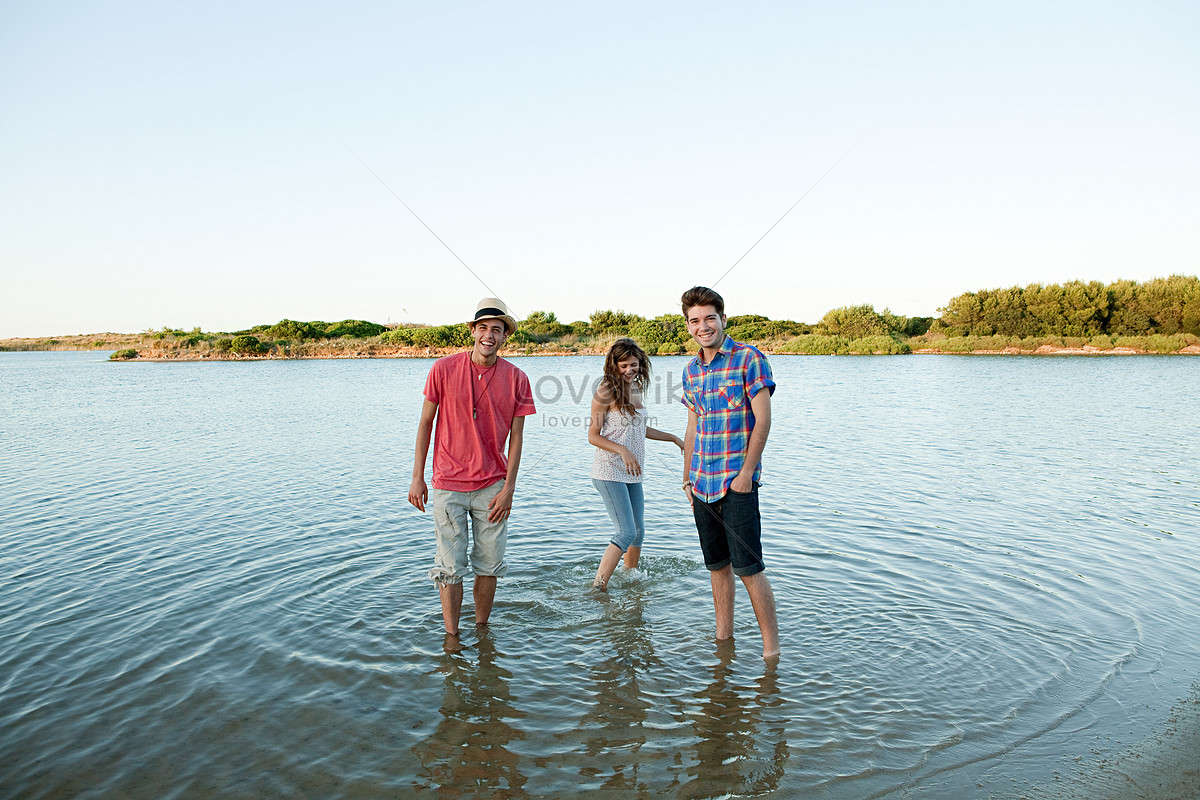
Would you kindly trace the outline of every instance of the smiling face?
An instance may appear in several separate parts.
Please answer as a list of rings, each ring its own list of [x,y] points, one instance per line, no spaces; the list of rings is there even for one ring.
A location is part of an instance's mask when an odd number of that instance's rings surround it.
[[[632,356],[623,360],[617,362],[619,373],[623,381],[628,384],[632,384],[636,380],[640,373],[640,361],[636,356]]]
[[[715,307],[710,305],[692,306],[687,312],[687,324],[688,332],[701,347],[707,350],[718,350],[724,342],[725,336],[724,332],[726,319],[725,315],[718,313]]]
[[[497,319],[486,319],[473,323],[471,333],[474,340],[474,350],[476,355],[483,359],[488,360],[495,358],[499,349],[507,338],[507,329],[504,323]]]

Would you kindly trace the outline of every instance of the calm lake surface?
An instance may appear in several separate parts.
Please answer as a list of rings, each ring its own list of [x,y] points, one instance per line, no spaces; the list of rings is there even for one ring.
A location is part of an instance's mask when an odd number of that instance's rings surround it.
[[[513,358],[535,382],[539,413],[529,418],[509,542],[509,568],[487,633],[472,631],[468,593],[462,651],[444,651],[436,590],[426,576],[433,557],[432,520],[406,504],[425,360],[111,364],[102,353],[0,353],[0,796],[25,798],[388,797],[663,797],[964,798],[1015,797],[1151,735],[1200,676],[1200,358],[775,357],[774,424],[764,461],[764,549],[779,608],[783,660],[767,668],[745,591],[738,588],[736,645],[716,647],[707,577],[679,482],[681,460],[672,444],[648,442],[647,533],[641,570],[616,576],[606,596],[587,589],[611,530],[588,476],[592,451],[581,428],[600,358]],[[683,433],[687,413],[677,401],[682,358],[656,358],[649,408],[656,426]]]

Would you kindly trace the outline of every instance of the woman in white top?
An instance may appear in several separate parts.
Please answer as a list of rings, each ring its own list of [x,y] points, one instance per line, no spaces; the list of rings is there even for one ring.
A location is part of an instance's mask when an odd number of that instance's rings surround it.
[[[683,451],[684,443],[678,436],[648,427],[642,398],[649,381],[650,363],[647,354],[631,339],[623,338],[613,343],[605,358],[603,377],[593,397],[588,435],[589,443],[597,447],[592,472],[593,483],[602,497],[615,528],[615,533],[606,549],[593,583],[593,587],[604,590],[623,553],[627,569],[638,565],[644,533],[644,506],[642,479],[646,438],[673,442]]]

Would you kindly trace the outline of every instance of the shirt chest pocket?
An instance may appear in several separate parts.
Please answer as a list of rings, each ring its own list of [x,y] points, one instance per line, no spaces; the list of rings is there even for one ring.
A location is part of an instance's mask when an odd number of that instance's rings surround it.
[[[715,410],[734,410],[742,408],[746,402],[745,385],[740,381],[719,383],[714,398]]]

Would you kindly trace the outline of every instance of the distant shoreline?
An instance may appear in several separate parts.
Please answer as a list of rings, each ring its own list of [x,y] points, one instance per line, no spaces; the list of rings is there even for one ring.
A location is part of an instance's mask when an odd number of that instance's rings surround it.
[[[137,356],[123,360],[157,363],[232,361],[331,360],[417,358],[437,358],[463,351],[461,347],[422,347],[380,344],[366,341],[351,346],[319,348],[301,355],[277,353],[245,354],[208,352],[199,354],[176,350],[146,348],[140,337],[105,334],[79,336],[0,340],[0,352],[116,352],[124,346],[139,345]],[[1077,347],[1042,344],[1033,349],[1010,347],[999,349],[948,350],[935,347],[914,347],[908,355],[1018,356],[1087,356],[1200,355],[1200,345],[1190,345],[1170,354],[1130,347],[1099,348],[1089,345]],[[501,349],[501,354],[508,357],[528,356],[540,357],[603,356],[609,348],[580,346],[566,348],[553,345],[528,345]],[[750,342],[769,356],[803,356],[809,354],[785,351],[765,342]],[[845,353],[850,356],[877,355],[870,353]],[[689,357],[693,352],[686,351],[672,355]],[[95,344],[98,339],[104,344]]]

